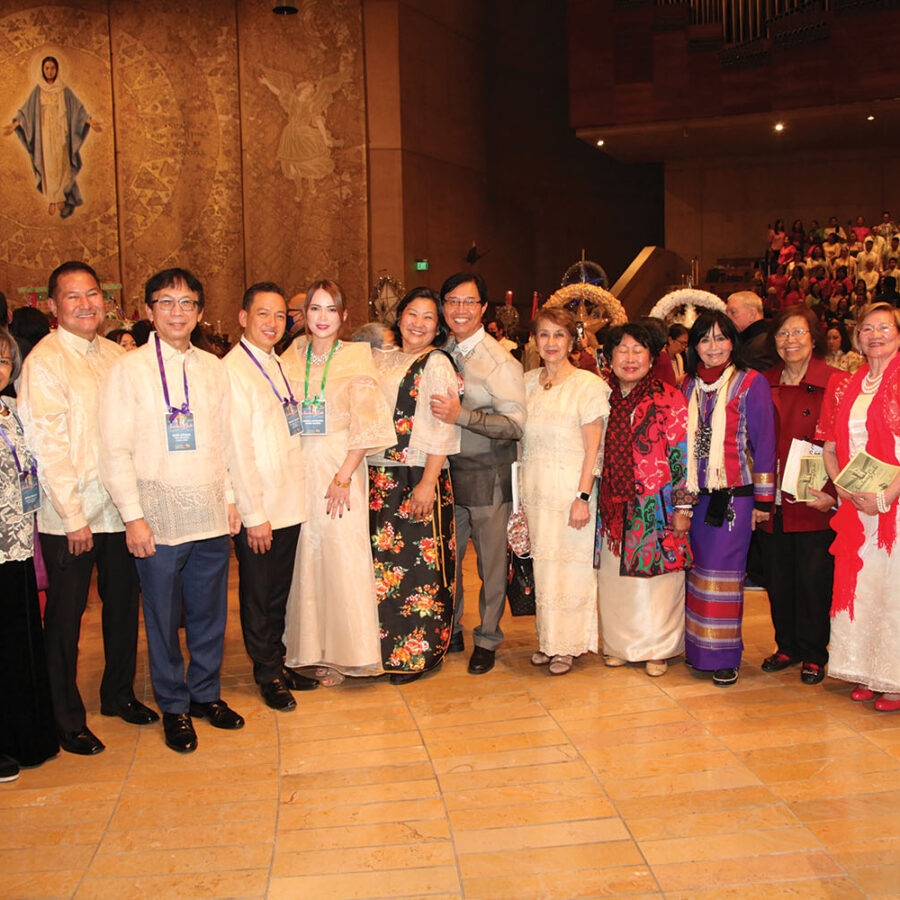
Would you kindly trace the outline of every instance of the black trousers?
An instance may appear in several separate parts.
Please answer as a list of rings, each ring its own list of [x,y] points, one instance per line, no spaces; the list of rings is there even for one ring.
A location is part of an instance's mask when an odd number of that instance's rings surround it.
[[[824,666],[828,660],[827,646],[829,642],[834,560],[828,549],[835,538],[832,529],[801,532],[784,532],[781,508],[776,509],[772,535],[757,529],[765,572],[765,582],[769,598],[777,648],[782,653],[805,662]]]
[[[273,530],[271,549],[262,554],[256,554],[249,548],[245,527],[234,538],[235,554],[238,562],[239,580],[239,608],[245,647],[252,661],[255,681],[260,685],[282,676],[285,648],[283,641],[286,604],[290,590],[294,567],[296,551],[301,525],[296,525]]]
[[[116,708],[132,700],[136,660],[139,599],[139,584],[133,558],[127,549],[124,532],[93,534],[93,550],[78,556],[69,553],[67,536],[39,534],[49,582],[44,619],[44,636],[56,724],[60,731],[77,731],[85,727],[85,709],[77,684],[77,663],[81,621],[87,602],[92,572],[96,564],[98,573],[98,590],[102,603],[102,625],[105,665],[100,691],[101,707]]]

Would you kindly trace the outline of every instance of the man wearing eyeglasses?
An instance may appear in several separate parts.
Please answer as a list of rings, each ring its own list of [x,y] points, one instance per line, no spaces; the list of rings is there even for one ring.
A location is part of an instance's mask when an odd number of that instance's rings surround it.
[[[768,370],[776,363],[771,353],[768,344],[768,327],[763,317],[763,306],[761,298],[752,291],[741,291],[733,293],[727,298],[726,313],[739,332],[744,359],[749,367],[761,372]]]
[[[220,698],[220,677],[226,617],[230,538],[240,527],[228,476],[230,447],[226,430],[230,408],[228,380],[221,362],[214,356],[191,345],[190,336],[198,322],[204,303],[203,286],[189,270],[174,268],[155,274],[145,285],[146,312],[156,331],[145,345],[119,359],[106,376],[100,395],[101,475],[125,523],[127,546],[135,558],[141,585],[151,678],[163,719],[166,745],[179,752],[195,751],[198,740],[190,717],[206,718],[214,728],[241,729],[245,721]],[[189,662],[186,675],[178,635],[183,607]]]
[[[481,275],[461,272],[447,279],[440,290],[444,317],[452,333],[446,348],[453,355],[463,375],[466,389],[461,404],[457,394],[431,396],[431,413],[444,422],[459,424],[462,428],[460,453],[449,458],[454,492],[457,552],[455,616],[449,652],[461,652],[464,648],[461,620],[463,612],[462,564],[470,536],[475,547],[479,575],[482,581],[479,602],[480,623],[473,631],[474,648],[467,670],[473,674],[484,674],[494,667],[496,649],[504,637],[499,625],[505,606],[507,569],[506,526],[512,508],[510,467],[517,457],[516,442],[521,438],[526,417],[523,367],[486,332],[481,322],[488,305],[487,288]]]
[[[45,639],[54,712],[61,747],[72,754],[91,755],[101,752],[105,746],[87,726],[85,708],[76,680],[80,628],[95,564],[98,570],[98,591],[101,598],[105,664],[100,690],[102,714],[140,725],[159,720],[158,714],[137,700],[133,693],[138,625],[138,583],[134,563],[126,546],[123,522],[100,477],[98,458],[100,453],[98,398],[102,379],[125,351],[115,343],[97,335],[105,316],[105,303],[96,273],[83,261],[67,261],[52,272],[48,286],[50,311],[58,320],[58,329],[41,340],[25,360],[19,385],[18,408],[29,445],[37,456],[43,499],[38,514],[38,531],[49,583],[44,621]]]

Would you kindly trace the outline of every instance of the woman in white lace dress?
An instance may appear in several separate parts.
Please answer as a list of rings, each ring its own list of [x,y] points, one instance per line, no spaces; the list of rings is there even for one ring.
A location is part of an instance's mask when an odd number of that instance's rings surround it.
[[[531,328],[543,365],[525,374],[527,417],[522,443],[522,502],[529,526],[534,564],[536,615],[539,650],[532,657],[533,665],[549,665],[550,674],[561,675],[571,670],[574,657],[598,650],[597,582],[593,567],[593,529],[587,526],[595,517],[594,473],[608,411],[609,386],[595,374],[574,367],[568,359],[578,335],[574,316],[564,309],[546,308],[539,312]]]
[[[345,675],[374,675],[382,672],[374,573],[368,526],[368,484],[365,453],[394,444],[395,436],[390,411],[380,390],[368,344],[339,341],[339,336],[347,316],[340,287],[333,281],[318,281],[308,288],[305,313],[309,343],[294,342],[281,358],[296,397],[303,398],[302,447],[306,468],[308,518],[301,529],[285,624],[286,665],[293,668],[317,666],[316,676],[326,687],[340,683]]]
[[[900,522],[900,475],[885,479],[881,491],[847,491],[838,486],[839,509],[830,522],[837,535],[831,548],[835,564],[828,676],[856,684],[850,695],[854,701],[874,701],[876,710],[900,712],[900,602],[897,585],[900,578],[900,554],[896,545]],[[857,342],[867,361],[854,375],[835,374],[828,385],[819,423],[819,436],[824,438],[824,462],[829,475],[834,481],[841,470],[860,450],[892,466],[900,465],[900,312],[888,303],[875,303],[862,309],[856,329]]]

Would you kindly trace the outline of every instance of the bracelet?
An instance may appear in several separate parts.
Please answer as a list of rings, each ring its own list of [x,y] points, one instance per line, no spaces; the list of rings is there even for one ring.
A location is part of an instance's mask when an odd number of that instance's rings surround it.
[[[336,473],[333,479],[333,483],[337,486],[341,488],[347,488],[351,485],[352,477],[345,482],[339,480]]]
[[[683,515],[689,519],[692,519],[693,513],[694,511],[692,507],[675,507],[674,512]]]
[[[883,490],[876,493],[876,506],[879,513],[886,514],[889,512],[889,506],[886,502],[885,497],[885,493]]]

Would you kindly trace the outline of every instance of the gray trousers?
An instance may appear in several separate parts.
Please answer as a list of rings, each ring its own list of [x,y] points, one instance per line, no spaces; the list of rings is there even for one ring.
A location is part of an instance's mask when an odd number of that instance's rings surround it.
[[[499,626],[506,602],[507,570],[507,539],[506,528],[513,504],[502,501],[500,485],[496,483],[494,490],[494,504],[487,506],[455,506],[455,519],[457,550],[455,608],[453,634],[462,633],[461,617],[464,611],[464,600],[462,566],[470,536],[475,548],[478,574],[482,582],[479,598],[480,624],[473,631],[473,639],[476,646],[491,650],[496,649],[504,638]]]

